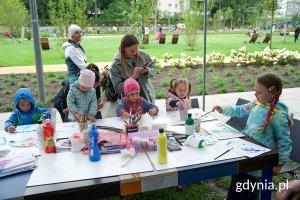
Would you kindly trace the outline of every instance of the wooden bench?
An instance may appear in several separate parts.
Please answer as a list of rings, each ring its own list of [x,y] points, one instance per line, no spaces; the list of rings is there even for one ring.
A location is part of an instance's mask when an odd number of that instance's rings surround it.
[[[144,34],[143,37],[143,44],[149,44],[149,34]]]
[[[48,38],[40,38],[42,50],[50,50],[50,47]]]
[[[166,34],[161,34],[159,40],[159,44],[165,44],[166,38]]]
[[[174,34],[173,33],[172,38],[171,44],[177,44],[179,38],[179,34]]]

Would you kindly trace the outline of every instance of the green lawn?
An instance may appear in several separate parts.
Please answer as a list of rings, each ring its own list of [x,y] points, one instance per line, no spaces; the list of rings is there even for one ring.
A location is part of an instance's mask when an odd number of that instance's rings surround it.
[[[25,66],[34,65],[34,57],[33,42],[25,40],[24,44],[14,43],[8,39],[2,39],[0,42],[0,66]],[[235,33],[237,34],[221,33],[209,33],[207,36],[207,53],[210,53],[214,51],[223,53],[229,56],[231,49],[237,49],[245,45],[247,46],[248,52],[263,50],[268,45],[266,44],[245,44],[244,41],[248,41],[250,37],[243,34]],[[88,56],[88,62],[94,62],[111,61],[118,48],[122,35],[115,35],[115,36],[96,38],[86,38],[81,42]],[[203,39],[201,34],[197,43],[196,51],[190,51],[188,46],[185,43],[185,35],[180,35],[178,44],[174,45],[169,44],[171,40],[171,35],[167,35],[166,44],[153,44],[154,35],[150,35],[150,44],[145,46],[144,50],[152,56],[162,58],[162,55],[167,52],[172,53],[174,58],[179,58],[181,53],[185,53],[193,57],[203,55]],[[45,64],[64,64],[64,55],[63,50],[60,49],[55,40],[50,40],[50,45],[54,48],[50,51],[42,51],[44,65]],[[279,32],[274,34],[273,39],[272,48],[286,48],[295,51],[299,49],[299,43],[295,44],[292,36],[287,37],[286,44],[282,44],[282,37],[279,36]],[[257,39],[259,41],[263,40],[263,35]]]

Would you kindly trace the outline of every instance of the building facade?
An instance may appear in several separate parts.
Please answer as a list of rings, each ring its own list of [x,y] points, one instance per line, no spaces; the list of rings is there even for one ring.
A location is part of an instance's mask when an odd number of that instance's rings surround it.
[[[286,17],[290,17],[295,14],[298,13],[300,13],[300,0],[278,0],[278,8],[275,16],[278,18]]]

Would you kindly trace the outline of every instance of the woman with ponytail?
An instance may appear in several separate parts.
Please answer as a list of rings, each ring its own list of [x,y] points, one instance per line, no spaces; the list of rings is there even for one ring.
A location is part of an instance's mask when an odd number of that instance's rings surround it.
[[[278,149],[279,153],[279,161],[278,166],[273,168],[273,176],[279,173],[283,164],[287,162],[292,148],[292,143],[290,137],[290,132],[288,124],[288,109],[286,105],[279,100],[282,90],[283,85],[280,77],[275,74],[267,73],[258,77],[255,84],[255,94],[256,100],[240,106],[233,105],[229,106],[214,106],[213,110],[219,112],[224,115],[232,117],[240,117],[249,116],[247,122],[246,126],[242,132],[243,134],[248,136],[265,145],[271,149]],[[253,172],[249,172],[245,174],[241,174],[232,176],[231,186],[228,192],[227,199],[259,199],[259,189],[256,187],[254,191],[250,190],[243,190],[240,192],[236,191],[237,182],[241,183],[249,181],[253,183],[260,182],[261,171],[255,171]]]

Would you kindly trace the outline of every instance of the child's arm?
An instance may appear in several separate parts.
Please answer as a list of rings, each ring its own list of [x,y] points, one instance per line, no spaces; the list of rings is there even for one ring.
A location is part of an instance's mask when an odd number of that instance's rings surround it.
[[[129,116],[130,116],[128,112],[126,112],[125,107],[126,107],[125,104],[124,100],[122,98],[119,102],[119,104],[116,110],[116,115],[119,117],[129,118]]]
[[[92,94],[93,95],[91,100],[89,104],[88,111],[88,115],[89,117],[94,116],[96,116],[98,108],[98,105],[97,100],[96,93],[94,89],[91,90],[93,91]]]
[[[10,115],[9,119],[5,122],[5,125],[4,130],[8,132],[14,132],[15,128],[18,124],[17,123],[17,110],[16,110]]]
[[[239,106],[235,105],[220,106],[218,105],[214,106],[213,110],[215,111],[215,110],[226,116],[242,118],[242,117],[247,116],[250,114],[253,103],[254,102],[249,102],[249,103],[242,105]]]
[[[73,91],[74,90],[70,89],[68,94],[67,97],[67,106],[69,110],[69,112],[73,114],[73,115],[77,112],[78,112],[76,105],[76,96]]]
[[[288,114],[285,112],[279,112],[275,114],[274,119],[274,125],[275,135],[275,139],[277,139],[277,144],[279,151],[279,164],[283,164],[287,162],[291,151],[292,149],[292,142],[290,138],[290,130],[288,126]]]
[[[149,102],[143,98],[141,98],[142,102],[142,106],[143,106],[146,112],[148,112],[148,114],[152,116],[156,115],[159,111],[159,109],[156,105]]]

